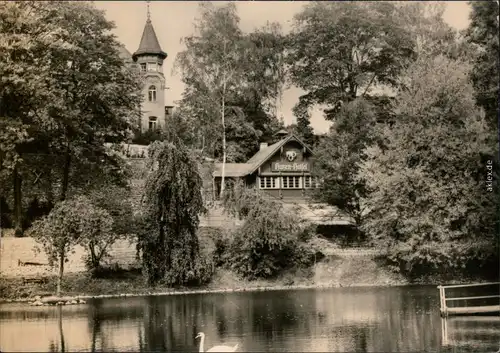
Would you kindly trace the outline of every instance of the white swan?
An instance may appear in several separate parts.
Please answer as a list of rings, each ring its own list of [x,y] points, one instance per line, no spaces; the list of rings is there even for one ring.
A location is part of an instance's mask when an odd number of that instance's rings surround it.
[[[207,352],[234,352],[238,349],[238,345],[237,343],[234,347],[228,346],[215,346],[206,351]],[[201,332],[194,338],[201,338],[199,352],[204,352],[203,347],[204,349],[204,346],[205,334]]]

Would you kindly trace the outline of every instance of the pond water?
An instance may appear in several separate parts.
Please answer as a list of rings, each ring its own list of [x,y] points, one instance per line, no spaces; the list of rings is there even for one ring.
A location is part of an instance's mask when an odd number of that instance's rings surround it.
[[[0,304],[0,350],[4,352],[23,351],[27,352],[124,351],[192,352],[199,350],[199,341],[194,338],[199,331],[206,333],[205,350],[219,344],[232,345],[239,343],[239,352],[356,352],[467,351],[496,352],[500,347],[500,317],[441,318],[439,314],[439,295],[435,286],[407,286],[387,288],[349,288],[213,294],[194,294],[178,296],[163,296],[89,300],[87,304],[61,307],[34,307],[18,304]]]

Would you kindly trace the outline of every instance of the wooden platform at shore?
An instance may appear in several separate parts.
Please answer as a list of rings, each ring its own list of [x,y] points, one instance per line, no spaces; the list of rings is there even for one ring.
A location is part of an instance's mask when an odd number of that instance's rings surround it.
[[[446,309],[447,315],[490,315],[488,314],[495,315],[500,315],[500,305],[490,305],[488,306],[482,306],[460,307],[449,307]]]
[[[468,296],[449,298],[446,295],[446,289],[457,288],[469,288],[491,286],[495,286],[500,290],[500,282],[493,282],[489,283],[482,283],[459,285],[438,286],[440,297],[440,308],[441,316],[471,315],[500,315],[500,294],[475,296]],[[446,304],[450,301],[461,301],[463,302],[481,300],[486,300],[488,299],[496,299],[497,304],[484,305],[452,306],[450,307]]]

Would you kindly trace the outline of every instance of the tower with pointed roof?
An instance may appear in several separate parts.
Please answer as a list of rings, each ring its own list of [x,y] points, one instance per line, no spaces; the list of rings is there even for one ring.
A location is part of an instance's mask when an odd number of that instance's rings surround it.
[[[167,54],[162,50],[152,24],[150,16],[149,1],[147,1],[147,18],[139,46],[136,52],[133,53],[132,58],[144,75],[145,79],[145,84],[143,90],[144,99],[141,109],[141,116],[140,127],[141,131],[160,129],[164,127],[165,121],[165,100],[164,96],[165,84],[165,77],[163,71],[163,61],[167,58]]]

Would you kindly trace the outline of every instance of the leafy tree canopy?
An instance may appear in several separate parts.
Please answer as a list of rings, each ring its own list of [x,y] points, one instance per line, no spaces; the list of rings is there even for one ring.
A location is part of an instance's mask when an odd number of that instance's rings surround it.
[[[498,108],[499,84],[498,59],[500,55],[499,48],[499,5],[498,1],[485,1],[483,2],[469,2],[472,9],[470,16],[471,23],[466,32],[466,36],[469,42],[475,46],[478,52],[474,62],[474,67],[472,73],[472,78],[476,92],[476,98],[477,104],[485,110],[487,119],[492,129],[498,129]]]
[[[385,148],[373,147],[367,149],[368,159],[361,164],[360,177],[364,179],[371,192],[365,200],[368,208],[374,213],[362,228],[381,244],[387,245],[389,257],[412,273],[431,267],[448,268],[467,265],[472,260],[485,261],[495,256],[498,242],[496,234],[495,198],[496,192],[487,192],[486,187],[486,163],[496,155],[495,148],[483,117],[475,105],[473,88],[468,77],[471,68],[466,62],[453,60],[443,56],[433,57],[422,56],[403,73],[405,86],[395,99],[394,112],[397,118],[391,127],[385,126],[382,133]]]
[[[231,143],[247,146],[236,155],[248,157],[256,151],[255,137],[268,138],[273,134],[276,123],[275,111],[276,101],[281,92],[284,81],[283,56],[283,42],[279,26],[270,24],[249,34],[244,34],[239,27],[239,18],[234,4],[216,6],[210,3],[200,3],[200,17],[195,25],[196,33],[184,39],[187,49],[177,55],[176,66],[182,75],[182,79],[186,86],[180,105],[187,124],[191,126],[190,141],[196,141],[197,148],[206,148],[208,154],[217,158],[221,157],[222,123],[220,116],[223,108],[225,113],[235,107],[241,110],[245,122],[241,122],[242,114],[228,114],[224,121],[229,157],[238,161],[240,157],[230,157],[234,152]],[[227,109],[221,107],[222,98]]]
[[[369,212],[362,204],[362,199],[367,196],[368,192],[365,181],[358,174],[358,164],[366,158],[365,149],[375,143],[377,138],[377,117],[373,105],[361,97],[356,99],[342,106],[330,131],[321,141],[315,151],[315,172],[323,181],[323,187],[317,191],[315,196],[319,200],[335,206],[350,215],[356,222],[359,227]]]
[[[347,102],[367,93],[376,84],[394,85],[396,77],[407,57],[411,56],[414,50],[410,34],[399,22],[397,8],[394,3],[382,2],[313,2],[305,6],[303,11],[295,16],[295,30],[288,36],[287,61],[290,66],[290,74],[291,82],[307,92],[300,98],[295,110],[297,116],[306,115],[309,108],[315,104],[326,105],[330,110],[325,111],[328,119],[332,119],[342,102]]]

